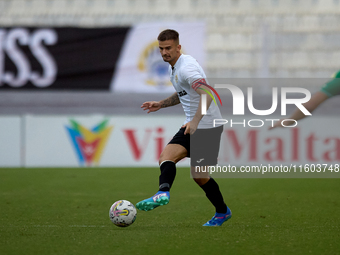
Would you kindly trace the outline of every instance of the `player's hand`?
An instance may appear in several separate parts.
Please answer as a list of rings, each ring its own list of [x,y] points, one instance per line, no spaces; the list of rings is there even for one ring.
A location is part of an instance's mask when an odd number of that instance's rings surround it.
[[[185,124],[181,127],[184,128],[185,128],[184,135],[189,134],[191,135],[194,134],[197,129],[197,127],[198,125],[193,122],[189,122]]]
[[[158,111],[161,108],[161,104],[159,102],[153,101],[147,101],[149,102],[145,102],[141,105],[141,109],[142,107],[144,111],[147,110],[149,111],[147,113]]]

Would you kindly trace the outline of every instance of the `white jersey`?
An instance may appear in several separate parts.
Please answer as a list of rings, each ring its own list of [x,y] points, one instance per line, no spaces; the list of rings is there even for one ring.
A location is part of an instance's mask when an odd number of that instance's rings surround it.
[[[189,55],[182,54],[179,58],[172,69],[171,65],[169,68],[170,79],[178,95],[180,101],[183,107],[186,117],[184,124],[191,121],[196,113],[198,108],[200,99],[200,95],[191,87],[195,82],[201,79],[205,79],[206,76],[202,68],[194,58]],[[213,128],[213,123],[214,119],[222,119],[220,111],[217,105],[213,101],[205,114],[199,123],[198,129],[202,129]]]

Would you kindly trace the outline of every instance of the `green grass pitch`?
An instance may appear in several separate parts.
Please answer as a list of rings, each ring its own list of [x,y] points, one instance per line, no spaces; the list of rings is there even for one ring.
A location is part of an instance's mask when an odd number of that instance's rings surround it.
[[[11,255],[92,254],[215,254],[340,254],[340,179],[216,179],[233,214],[232,218],[221,227],[213,228],[201,227],[204,223],[212,217],[214,211],[203,192],[190,177],[188,168],[179,168],[171,193],[170,203],[149,212],[138,211],[136,222],[127,228],[120,228],[113,225],[109,218],[109,208],[116,200],[125,199],[135,203],[152,195],[157,191],[159,168],[84,168],[74,169],[0,169],[0,255]]]

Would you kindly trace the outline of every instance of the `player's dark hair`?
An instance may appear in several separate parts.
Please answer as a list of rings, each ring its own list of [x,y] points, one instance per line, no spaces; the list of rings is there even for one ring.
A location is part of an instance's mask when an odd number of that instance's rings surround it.
[[[179,45],[179,33],[176,31],[171,29],[167,29],[163,31],[159,34],[159,35],[157,39],[159,40],[157,41],[162,41],[173,40],[177,42]]]

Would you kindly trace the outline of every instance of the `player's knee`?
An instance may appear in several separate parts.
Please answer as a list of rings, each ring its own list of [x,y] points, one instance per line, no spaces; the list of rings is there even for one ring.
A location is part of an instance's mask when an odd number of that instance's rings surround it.
[[[179,162],[178,161],[176,157],[172,157],[168,155],[164,154],[161,154],[159,158],[159,165],[163,164],[162,163],[162,162],[167,161],[171,161],[175,163]]]
[[[168,160],[174,161],[172,160],[163,152],[160,154],[159,160],[159,164],[160,166],[162,162]]]
[[[204,185],[205,184],[209,181],[209,178],[193,178],[196,183],[200,186]]]
[[[186,149],[181,147],[180,145],[172,145],[168,147],[168,145],[161,153],[159,159],[159,166],[162,162],[167,161],[172,161],[175,163],[186,157],[187,153]]]

